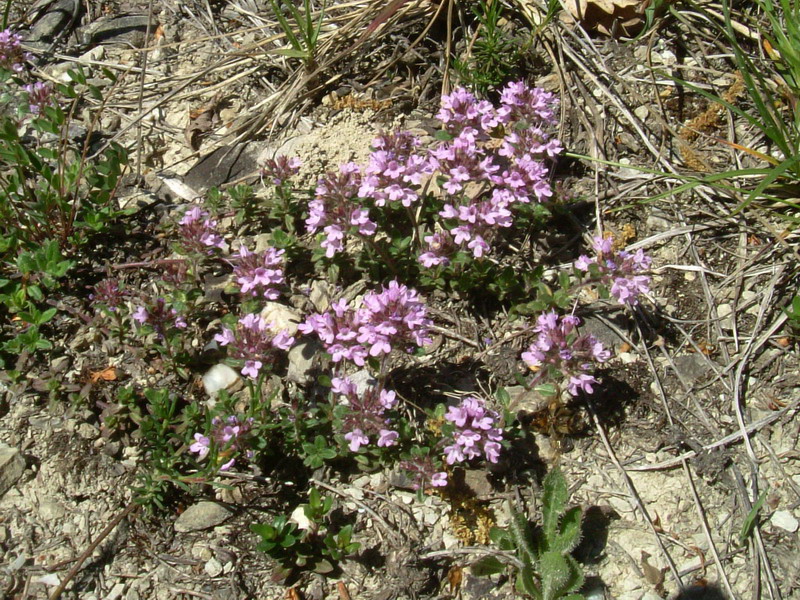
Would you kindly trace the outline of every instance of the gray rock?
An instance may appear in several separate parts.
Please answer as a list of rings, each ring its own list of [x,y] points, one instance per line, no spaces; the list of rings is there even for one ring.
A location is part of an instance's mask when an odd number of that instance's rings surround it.
[[[96,22],[89,26],[82,32],[82,36],[87,44],[99,44],[140,47],[144,47],[148,23],[148,15],[127,15]],[[154,18],[150,24],[151,35],[157,28],[159,24]]]
[[[50,3],[32,27],[30,33],[25,42],[35,48],[45,48],[54,42],[58,37],[67,33],[67,29],[76,26],[82,11],[82,3],[78,0],[58,0]]]
[[[201,158],[186,174],[183,182],[194,190],[205,191],[213,187],[218,187],[223,184],[251,176],[254,182],[258,176],[258,170],[255,153],[249,149],[251,145],[243,144],[235,147],[224,146]]]
[[[25,468],[25,461],[18,449],[9,447],[4,445],[0,445],[0,496],[4,495],[20,478],[24,472]]]
[[[677,356],[674,359],[675,366],[682,377],[692,383],[699,381],[709,376],[712,372],[712,367],[709,359],[699,353],[691,353]]]
[[[320,343],[316,340],[312,339],[302,340],[291,348],[288,354],[288,365],[287,376],[288,380],[301,385],[309,383],[313,377],[313,373],[315,366],[315,358],[323,349]]]
[[[176,531],[181,533],[204,530],[219,525],[232,516],[232,512],[225,507],[217,503],[208,501],[202,501],[190,507],[181,514],[175,522],[174,527]]]
[[[53,498],[48,497],[40,498],[38,512],[41,519],[48,521],[61,520],[65,516],[66,511],[63,505]]]

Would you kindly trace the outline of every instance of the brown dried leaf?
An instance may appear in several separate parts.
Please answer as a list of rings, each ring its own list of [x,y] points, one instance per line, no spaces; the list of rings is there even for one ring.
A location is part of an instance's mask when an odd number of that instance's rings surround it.
[[[569,0],[566,4],[569,13],[575,21],[579,22],[585,30],[596,31],[608,36],[615,36],[624,35],[630,37],[637,35],[645,24],[643,0]]]
[[[463,576],[463,572],[460,566],[452,566],[448,572],[447,577],[449,585],[449,590],[451,595],[455,595],[460,588],[462,582]]]
[[[189,115],[189,121],[185,130],[185,139],[188,146],[195,151],[199,149],[203,138],[219,125],[220,121],[219,111],[223,108],[223,101],[220,93],[213,97],[211,101],[196,109],[190,110]]]
[[[92,384],[96,384],[101,381],[115,381],[117,378],[117,373],[115,367],[111,366],[106,368],[99,371],[90,371],[89,376],[89,380]]]

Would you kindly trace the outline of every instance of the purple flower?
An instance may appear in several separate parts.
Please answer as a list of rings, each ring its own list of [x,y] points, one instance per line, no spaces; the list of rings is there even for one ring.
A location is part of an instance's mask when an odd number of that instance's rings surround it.
[[[141,325],[147,324],[152,327],[160,339],[164,340],[170,329],[183,329],[187,327],[186,319],[175,309],[170,307],[163,298],[158,298],[153,302],[149,303],[145,306],[139,306],[130,317]]]
[[[149,318],[148,312],[146,308],[140,305],[132,315],[133,320],[137,321],[139,324],[143,324],[147,322]]]
[[[394,445],[399,436],[399,433],[391,430],[384,429],[380,431],[380,435],[377,444],[380,447],[388,447]]]
[[[97,283],[89,297],[92,305],[99,306],[106,309],[111,312],[116,312],[123,302],[127,294],[120,286],[119,280],[112,278],[108,278]],[[146,322],[146,315],[143,321],[139,321],[135,315],[132,317],[140,323]]]
[[[339,398],[340,403],[348,408],[341,420],[341,428],[345,433],[344,437],[349,443],[350,450],[355,451],[362,446],[369,444],[370,436],[378,436],[377,445],[382,448],[394,445],[400,434],[388,428],[389,420],[385,415],[385,410],[391,410],[396,404],[396,396],[394,392],[381,387],[367,386],[361,394],[354,382],[348,378],[332,378],[332,393]]]
[[[412,479],[412,485],[413,489],[425,489],[429,487],[445,487],[447,484],[447,472],[439,471],[437,465],[430,456],[420,456],[412,459],[400,462],[398,466],[405,471]]]
[[[369,212],[356,202],[362,182],[360,167],[354,163],[348,163],[340,166],[339,173],[329,172],[317,185],[315,198],[309,204],[309,216],[306,220],[307,229],[311,234],[322,228],[326,238],[321,244],[329,258],[344,249],[344,240],[347,233],[356,232],[363,236],[373,236],[377,228],[376,224],[369,219]]]
[[[579,390],[589,393],[593,392],[592,386],[597,380],[587,372],[597,363],[602,363],[610,358],[610,353],[594,336],[587,334],[579,335],[576,330],[580,323],[580,319],[571,315],[559,317],[554,311],[539,316],[534,331],[538,333],[537,339],[521,357],[531,371],[535,373],[533,383],[560,375],[567,378],[567,390],[572,396],[577,395]]]
[[[496,427],[497,413],[485,407],[484,401],[476,397],[467,397],[458,405],[449,407],[444,419],[455,426],[452,436],[452,443],[444,448],[445,460],[450,465],[483,456],[490,462],[495,463],[499,460],[500,442],[502,438],[502,429]]]
[[[252,457],[253,452],[247,448],[251,443],[250,434],[253,423],[253,418],[243,419],[233,415],[223,419],[217,416],[212,421],[212,430],[208,437],[200,433],[194,433],[195,442],[189,448],[190,452],[197,453],[199,460],[203,460],[208,454],[213,446],[217,451],[217,463],[224,460],[229,459],[218,466],[220,471],[227,471],[235,464],[237,457],[243,453],[248,458]]]
[[[391,281],[388,286],[378,291],[367,292],[361,301],[361,308],[350,308],[344,300],[334,302],[329,312],[309,316],[298,328],[304,334],[314,333],[321,339],[334,362],[349,360],[362,367],[368,356],[378,357],[388,354],[395,348],[406,350],[415,346],[420,347],[430,343],[428,332],[431,322],[427,317],[425,305],[420,301],[417,292],[395,281]]]
[[[289,158],[283,155],[280,155],[275,158],[267,159],[261,172],[263,177],[269,178],[273,185],[280,187],[289,179],[298,173],[303,161],[296,157]]]
[[[398,131],[388,135],[381,135],[373,141],[374,150],[371,155],[359,188],[358,195],[363,198],[373,198],[376,206],[380,207],[393,202],[399,202],[406,208],[418,200],[418,187],[424,175],[430,172],[430,165],[426,157],[415,153],[420,141],[409,132]]]
[[[220,334],[216,334],[214,338],[220,345],[229,347],[229,354],[232,358],[243,360],[244,364],[241,373],[246,376],[254,379],[258,377],[261,370],[266,364],[272,365],[278,358],[278,350],[287,351],[294,342],[294,338],[285,331],[274,331],[272,325],[256,313],[252,313],[240,318],[234,331],[225,327]]]
[[[198,459],[200,460],[204,459],[210,450],[210,438],[204,436],[200,433],[195,433],[194,436],[195,441],[189,448],[190,452],[198,454]]]
[[[21,46],[22,40],[21,35],[11,32],[10,28],[0,31],[0,68],[5,68],[20,74],[24,69],[24,62],[32,58],[30,54],[23,51]]]
[[[437,472],[432,475],[430,479],[430,485],[434,487],[445,487],[447,484],[447,472]]]
[[[369,438],[359,429],[354,429],[354,430],[344,435],[344,437],[349,443],[349,449],[353,452],[358,451],[361,446],[369,443]]]
[[[649,292],[650,276],[643,274],[650,269],[651,259],[640,249],[633,253],[622,250],[617,251],[613,249],[613,240],[609,237],[596,236],[593,240],[593,247],[596,253],[596,258],[591,258],[585,255],[580,256],[575,262],[575,268],[581,271],[591,273],[595,270],[600,283],[610,287],[610,293],[620,304],[637,305],[639,300],[639,296]]]
[[[33,115],[37,115],[41,114],[45,106],[51,105],[52,87],[48,84],[41,82],[25,85],[23,89],[28,93],[29,112]]]
[[[186,253],[203,253],[208,254],[212,253],[214,248],[224,248],[224,241],[217,231],[217,221],[209,218],[209,213],[196,206],[186,210],[179,222],[180,245]]]
[[[243,244],[230,262],[234,265],[234,277],[239,285],[241,293],[270,300],[276,300],[279,296],[278,287],[284,284],[283,257],[285,251],[269,247],[259,253],[249,251]]]

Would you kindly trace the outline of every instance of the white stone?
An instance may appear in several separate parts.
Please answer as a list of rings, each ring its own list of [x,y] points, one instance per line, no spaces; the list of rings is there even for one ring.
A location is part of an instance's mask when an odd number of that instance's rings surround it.
[[[733,330],[733,309],[731,305],[727,303],[722,304],[718,305],[717,310],[718,316],[720,320],[720,324],[722,328],[729,330]]]
[[[300,505],[294,509],[290,516],[289,520],[297,524],[298,528],[301,530],[309,531],[313,525],[306,515],[302,505]]]
[[[282,304],[275,302],[266,302],[264,307],[259,315],[269,323],[274,332],[286,331],[290,335],[295,335],[297,332],[297,327],[301,319],[299,315],[292,309]]]
[[[121,597],[125,589],[125,583],[117,583],[112,589],[109,593],[103,600],[116,600]]]
[[[0,497],[4,494],[14,485],[24,472],[25,466],[25,461],[18,449],[3,445],[0,445]]]
[[[780,510],[773,513],[770,519],[771,525],[792,533],[796,532],[800,528],[800,524],[791,512],[787,510]]]
[[[231,386],[239,379],[239,375],[234,369],[227,365],[221,363],[211,367],[203,376],[202,379],[204,388],[209,397],[215,398],[218,392]]]
[[[211,577],[216,577],[220,575],[223,570],[223,566],[216,558],[212,558],[204,564],[204,571]]]

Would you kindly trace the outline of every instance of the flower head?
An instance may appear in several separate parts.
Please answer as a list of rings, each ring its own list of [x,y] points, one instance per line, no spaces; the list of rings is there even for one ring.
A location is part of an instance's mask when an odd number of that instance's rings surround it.
[[[649,292],[650,277],[645,274],[650,269],[651,259],[640,249],[633,253],[623,250],[615,250],[613,246],[613,239],[609,237],[597,236],[593,240],[593,247],[597,257],[591,257],[583,255],[576,260],[575,266],[578,270],[590,273],[594,270],[599,278],[600,283],[609,287],[611,295],[621,304],[636,305],[640,296]]]
[[[496,412],[486,408],[484,401],[476,397],[467,397],[458,405],[449,407],[444,419],[455,426],[451,439],[452,443],[444,448],[446,462],[450,465],[483,456],[490,462],[495,463],[499,460],[500,442],[502,438],[502,429],[496,426],[498,416]]]
[[[561,375],[567,379],[567,391],[572,395],[577,395],[580,390],[591,394],[596,380],[589,372],[595,364],[605,362],[610,356],[610,352],[593,336],[589,334],[579,335],[576,329],[580,324],[580,319],[571,315],[559,316],[554,311],[539,315],[534,331],[538,333],[537,339],[521,357],[534,375],[534,382]]]
[[[214,338],[220,345],[229,347],[229,356],[245,361],[241,373],[247,377],[256,379],[265,365],[272,365],[278,358],[278,351],[288,350],[294,342],[294,338],[285,331],[274,331],[272,325],[255,312],[240,318],[236,326],[235,330],[225,327],[220,334],[216,334]]]

